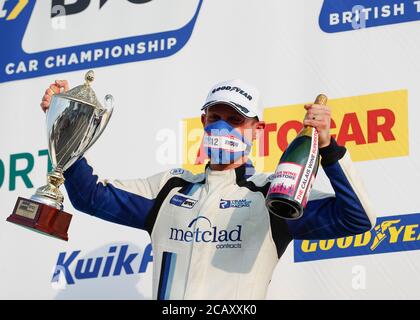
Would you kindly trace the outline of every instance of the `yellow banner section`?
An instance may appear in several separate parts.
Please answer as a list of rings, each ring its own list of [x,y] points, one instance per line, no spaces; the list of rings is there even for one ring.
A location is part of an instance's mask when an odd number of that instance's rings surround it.
[[[409,154],[408,145],[408,90],[399,90],[394,91],[328,100],[328,104],[331,108],[332,112],[331,133],[340,145],[346,146],[350,153],[353,161],[363,161],[394,157],[405,156]],[[257,170],[261,172],[273,172],[282,154],[288,145],[302,128],[302,121],[306,112],[303,107],[304,103],[292,105],[266,108],[264,112],[265,129],[254,143],[251,158]],[[207,160],[206,156],[199,152],[203,134],[200,118],[184,119],[184,144],[183,167],[195,173],[202,172],[204,164]]]

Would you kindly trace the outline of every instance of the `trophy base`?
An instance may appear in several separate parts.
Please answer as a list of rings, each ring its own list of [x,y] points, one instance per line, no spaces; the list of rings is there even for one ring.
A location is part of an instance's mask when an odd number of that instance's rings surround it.
[[[68,236],[67,232],[72,218],[72,215],[56,208],[32,200],[19,197],[14,208],[13,212],[6,220],[13,223],[50,236],[66,241],[68,241]]]

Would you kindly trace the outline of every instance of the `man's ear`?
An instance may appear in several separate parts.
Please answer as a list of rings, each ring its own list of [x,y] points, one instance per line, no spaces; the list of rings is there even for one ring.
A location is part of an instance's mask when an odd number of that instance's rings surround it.
[[[256,129],[259,130],[264,130],[264,129],[266,125],[267,124],[263,121],[258,121],[256,125]]]
[[[263,121],[260,121],[256,122],[254,129],[255,127],[255,129],[253,133],[253,139],[255,140],[257,136],[257,133],[264,130],[266,125],[267,124]]]
[[[201,122],[204,128],[206,125],[207,119],[207,115],[204,113],[202,114],[201,115]]]

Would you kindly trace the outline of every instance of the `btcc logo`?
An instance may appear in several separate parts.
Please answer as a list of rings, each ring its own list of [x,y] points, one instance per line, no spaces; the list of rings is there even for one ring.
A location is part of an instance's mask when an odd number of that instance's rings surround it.
[[[45,1],[27,0],[0,0],[0,37],[8,50],[0,50],[0,83],[15,80],[32,78],[46,75],[120,64],[168,57],[176,53],[184,47],[190,38],[199,14],[203,0],[193,0],[180,4],[171,19],[165,19],[161,12],[167,11],[168,2],[160,0],[99,1],[99,11],[118,12],[126,24],[116,23],[119,28],[113,28],[114,34],[112,38],[97,25],[108,24],[107,15],[101,14],[95,15],[93,8],[93,1],[87,0],[66,1],[62,0]],[[61,36],[56,29],[65,29],[66,37]],[[80,36],[89,28],[89,33]],[[38,41],[41,34],[43,41]],[[79,14],[84,15],[82,20]],[[149,19],[150,15],[155,19]]]
[[[54,17],[58,15],[70,15],[77,14],[85,10],[89,7],[91,0],[77,0],[67,5],[65,0],[52,0],[51,11],[51,17]],[[126,0],[133,4],[140,4],[147,3],[153,0]],[[100,0],[99,9],[101,9],[109,0]]]
[[[322,240],[295,240],[294,253],[295,262],[299,262],[352,256],[376,254],[412,250],[420,250],[420,213],[378,218],[376,226],[371,230],[363,234],[336,239]]]

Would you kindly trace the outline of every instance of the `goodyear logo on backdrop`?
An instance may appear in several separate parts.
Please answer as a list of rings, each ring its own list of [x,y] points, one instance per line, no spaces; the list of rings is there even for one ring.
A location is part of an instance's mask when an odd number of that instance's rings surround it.
[[[362,161],[404,156],[409,155],[408,142],[408,90],[393,91],[343,98],[331,99],[328,104],[332,109],[331,133],[340,145],[345,145],[351,154],[353,161]],[[282,153],[302,128],[302,122],[305,112],[302,104],[268,108],[264,110],[265,129],[254,143],[250,158],[259,172],[274,172]],[[201,123],[199,118],[193,118],[184,120],[184,168],[196,173],[202,172],[207,158],[202,148],[202,140],[203,132]]]
[[[123,0],[119,1],[95,0],[78,0],[74,1],[54,0],[49,1],[23,0],[0,0],[0,38],[2,42],[0,53],[0,83],[19,79],[23,79],[58,73],[138,61],[167,57],[174,54],[183,48],[191,36],[203,0],[184,0],[181,5],[169,0]]]
[[[331,33],[348,31],[360,29],[400,23],[420,20],[420,1],[416,0],[328,0],[324,0],[319,19],[319,25],[324,32]]]
[[[415,250],[420,250],[420,213],[401,215],[377,218],[376,226],[372,230],[363,234],[336,239],[324,240],[294,240],[294,261],[299,262],[364,255]]]

